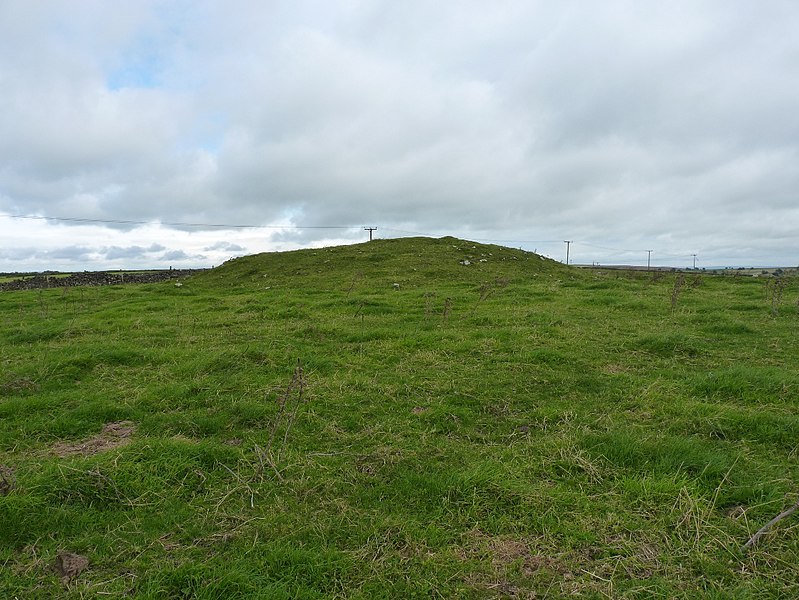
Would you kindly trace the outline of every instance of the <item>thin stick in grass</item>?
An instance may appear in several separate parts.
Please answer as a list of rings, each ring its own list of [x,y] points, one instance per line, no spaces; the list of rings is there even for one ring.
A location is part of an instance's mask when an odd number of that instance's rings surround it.
[[[799,509],[799,501],[796,504],[779,514],[756,532],[741,548],[742,553],[743,552],[752,547],[771,529],[771,527],[780,521],[790,516]]]
[[[265,458],[277,475],[281,478],[278,467],[284,450],[287,444],[289,434],[296,419],[300,406],[305,403],[305,389],[306,385],[304,371],[298,360],[298,364],[294,371],[292,378],[285,391],[277,400],[278,404],[278,410],[272,425],[268,442],[266,447],[267,451]],[[284,430],[281,440],[278,433],[281,428]]]
[[[305,401],[304,395],[305,387],[305,381],[304,372],[299,362],[293,375],[292,384],[289,389],[293,386],[296,398],[293,409],[288,418],[285,427],[283,439],[280,447],[278,451],[277,460],[279,464],[282,453],[287,443],[288,436],[296,418],[299,408]]]

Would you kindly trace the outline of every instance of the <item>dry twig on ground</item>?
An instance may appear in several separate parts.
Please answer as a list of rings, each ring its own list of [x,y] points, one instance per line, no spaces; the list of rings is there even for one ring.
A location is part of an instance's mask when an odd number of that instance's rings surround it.
[[[798,502],[778,515],[757,531],[741,548],[742,552],[754,546],[771,528],[774,525],[780,521],[790,516],[799,509],[799,502]]]

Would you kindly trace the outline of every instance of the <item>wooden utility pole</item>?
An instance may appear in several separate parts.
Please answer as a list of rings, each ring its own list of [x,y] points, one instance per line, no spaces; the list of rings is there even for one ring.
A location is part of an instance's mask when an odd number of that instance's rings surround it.
[[[567,266],[569,263],[569,259],[570,245],[573,241],[568,240],[564,240],[564,242],[567,246],[566,263]]]
[[[363,229],[369,231],[369,241],[372,241],[373,239],[373,231],[377,231],[377,227],[366,227]]]

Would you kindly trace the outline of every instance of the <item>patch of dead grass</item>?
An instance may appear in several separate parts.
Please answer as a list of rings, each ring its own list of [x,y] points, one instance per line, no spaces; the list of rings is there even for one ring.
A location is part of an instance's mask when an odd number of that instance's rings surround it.
[[[0,395],[12,395],[29,392],[34,392],[39,390],[39,385],[34,381],[28,378],[22,377],[5,382],[0,385]]]
[[[129,444],[136,429],[135,424],[130,421],[120,421],[105,424],[99,434],[77,442],[59,442],[51,448],[51,453],[59,457],[82,456],[90,456]]]
[[[466,535],[463,546],[456,553],[463,560],[471,560],[478,559],[490,562],[491,567],[488,573],[474,573],[467,577],[466,582],[470,586],[483,589],[504,598],[529,599],[538,597],[531,581],[540,573],[546,581],[555,578],[559,580],[572,580],[574,575],[562,556],[549,556],[535,549],[534,544],[527,540],[506,536],[492,536],[478,530],[473,530]]]
[[[613,580],[623,573],[629,578],[646,579],[662,570],[659,561],[660,551],[657,545],[641,539],[629,539],[623,536],[609,539],[605,550],[595,547],[573,549],[563,552],[553,552],[539,546],[536,540],[507,536],[493,536],[479,530],[472,530],[465,535],[462,545],[456,550],[456,556],[463,561],[479,560],[490,565],[487,571],[471,573],[464,581],[472,587],[488,591],[500,597],[520,599],[535,598],[542,593],[546,597],[591,594],[612,596]]]

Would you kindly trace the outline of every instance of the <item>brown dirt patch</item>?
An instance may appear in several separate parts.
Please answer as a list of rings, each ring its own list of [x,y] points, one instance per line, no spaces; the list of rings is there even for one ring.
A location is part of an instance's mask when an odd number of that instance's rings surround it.
[[[4,465],[0,465],[0,496],[6,496],[15,488],[16,482],[13,469]]]
[[[65,583],[76,577],[88,566],[89,562],[88,558],[78,554],[66,552],[62,552],[57,555],[54,568]]]
[[[534,549],[529,540],[500,536],[490,536],[478,530],[467,533],[467,547],[462,548],[463,558],[469,558],[484,557],[489,559],[496,572],[503,573],[510,567],[514,565],[521,567],[521,571],[528,576],[541,570],[546,570],[559,575],[565,575],[570,571],[563,562],[561,557],[550,557]]]
[[[521,566],[523,574],[530,575],[542,569],[546,569],[561,574],[567,572],[557,559],[536,553],[530,547],[526,542],[507,538],[492,538],[487,545],[491,555],[493,567],[502,572],[516,562]]]
[[[0,395],[13,395],[28,392],[33,392],[38,391],[39,385],[34,381],[28,378],[22,378],[14,379],[0,384]]]
[[[72,443],[60,442],[51,449],[52,453],[60,457],[77,456],[75,455],[88,456],[112,449],[127,445],[136,429],[135,424],[129,421],[122,421],[105,424],[98,435],[81,441]]]
[[[488,567],[484,571],[473,572],[466,576],[465,583],[472,588],[486,592],[492,597],[499,597],[520,600],[537,598],[536,587],[552,588],[544,597],[571,595],[575,589],[576,576],[572,569],[578,565],[571,563],[570,555],[554,553],[549,556],[544,548],[539,547],[538,540],[508,536],[494,536],[476,529],[467,533],[463,539],[463,545],[455,552],[458,558],[471,561],[478,560]]]

